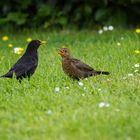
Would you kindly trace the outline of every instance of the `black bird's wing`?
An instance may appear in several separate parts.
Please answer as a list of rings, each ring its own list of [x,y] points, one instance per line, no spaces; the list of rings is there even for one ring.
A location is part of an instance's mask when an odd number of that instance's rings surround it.
[[[37,60],[36,62],[33,58],[32,60],[27,57],[25,58],[26,57],[21,57],[17,62],[9,71],[9,72],[2,76],[3,77],[7,77],[12,78],[14,73],[17,78],[29,76],[33,74],[37,66]]]
[[[72,65],[76,67],[78,69],[82,71],[86,71],[84,72],[89,71],[93,71],[93,68],[86,64],[77,59],[72,59]]]

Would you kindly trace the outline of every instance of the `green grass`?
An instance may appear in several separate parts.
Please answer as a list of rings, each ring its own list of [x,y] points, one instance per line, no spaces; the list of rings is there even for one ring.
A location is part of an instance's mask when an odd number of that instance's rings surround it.
[[[132,31],[121,31],[106,32],[100,35],[96,32],[92,31],[69,31],[52,32],[31,32],[8,34],[10,38],[7,42],[0,41],[0,75],[6,73],[19,57],[19,56],[13,53],[13,49],[7,47],[7,43],[12,43],[16,47],[24,47],[27,45],[26,38],[31,37],[35,39],[47,40],[48,44],[39,48],[39,64],[37,69],[30,81],[25,79],[21,84],[15,79],[0,79],[0,140],[92,140],[139,140],[140,138],[140,76],[139,72],[134,73],[135,68],[132,68],[135,64],[140,63],[140,55],[134,53],[135,50],[140,48],[140,34],[137,34]],[[81,81],[85,86],[79,86],[77,81],[73,81],[63,73],[61,66],[61,58],[57,53],[57,49],[62,46],[67,46],[71,51],[74,57],[80,59],[98,70],[104,70],[108,71],[112,74],[108,76],[101,75],[96,77],[92,77]],[[109,103],[109,107],[100,108],[98,104],[102,102]],[[55,92],[56,87],[60,88],[60,92]],[[129,73],[133,73],[134,76],[128,76]],[[120,42],[120,47],[116,44]],[[1,37],[6,34],[4,32]],[[140,67],[136,69],[140,71]]]

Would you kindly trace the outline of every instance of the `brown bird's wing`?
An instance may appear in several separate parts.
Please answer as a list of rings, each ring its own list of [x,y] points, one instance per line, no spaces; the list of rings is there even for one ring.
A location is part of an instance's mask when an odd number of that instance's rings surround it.
[[[73,65],[78,69],[82,71],[93,71],[93,68],[86,64],[77,59],[72,59],[71,64],[72,62],[72,66]]]

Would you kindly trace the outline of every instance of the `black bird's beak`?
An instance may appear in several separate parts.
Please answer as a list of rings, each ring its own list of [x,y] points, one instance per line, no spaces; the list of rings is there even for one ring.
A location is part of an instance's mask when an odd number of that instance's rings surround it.
[[[46,41],[40,41],[40,45],[46,44],[48,42]]]

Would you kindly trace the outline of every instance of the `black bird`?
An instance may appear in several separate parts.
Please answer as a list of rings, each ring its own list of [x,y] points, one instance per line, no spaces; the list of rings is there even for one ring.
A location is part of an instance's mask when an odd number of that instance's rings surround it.
[[[33,40],[28,44],[28,45],[26,50],[22,57],[18,60],[6,74],[1,76],[1,77],[8,78],[12,78],[15,74],[16,79],[20,81],[24,78],[30,78],[30,75],[31,77],[34,73],[37,67],[38,63],[38,55],[37,51],[40,45],[47,43],[45,42],[47,41]]]

